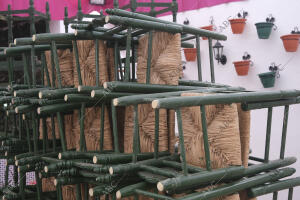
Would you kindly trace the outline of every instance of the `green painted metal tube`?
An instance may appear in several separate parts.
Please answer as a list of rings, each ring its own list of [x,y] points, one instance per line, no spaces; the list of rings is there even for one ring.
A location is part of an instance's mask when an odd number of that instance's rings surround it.
[[[191,174],[186,176],[181,176],[167,179],[158,183],[157,184],[157,189],[160,191],[166,191],[169,193],[173,193],[178,189],[182,190],[186,190],[199,186],[203,186],[208,184],[212,184],[216,182],[220,181],[220,179],[227,179],[227,180],[234,176],[241,176],[244,172],[245,168],[242,166],[237,166],[235,167],[223,168],[210,171],[206,171],[198,173]]]
[[[69,169],[65,169],[60,171],[60,176],[71,177],[78,176],[88,178],[95,178],[99,176],[99,174],[91,172],[88,172],[84,170],[80,170],[76,168],[71,168]]]
[[[135,171],[139,169],[140,165],[149,165],[156,166],[161,164],[161,160],[177,160],[179,159],[179,155],[170,155],[172,156],[168,156],[162,157],[158,159],[150,159],[142,161],[139,161],[135,163],[131,163],[118,165],[114,165],[109,168],[109,172],[111,175],[116,174],[120,174],[122,173]]]
[[[286,144],[287,130],[288,119],[289,109],[289,105],[286,105],[284,111],[283,125],[282,130],[281,146],[280,153],[280,158],[283,159],[285,155],[285,148]]]
[[[20,174],[20,178],[21,176],[22,178],[21,173],[31,172],[29,171],[34,171],[36,167],[34,163],[33,165],[27,164],[29,165],[18,166],[18,171]]]
[[[45,90],[41,90],[38,94],[39,98],[42,99],[56,99],[60,98],[63,99],[66,94],[74,94],[78,93],[78,92],[77,88],[63,88],[61,89],[57,89]]]
[[[182,170],[182,164],[178,162],[173,161],[163,160],[162,162],[163,166],[168,167],[174,168],[174,169],[178,170]],[[187,168],[189,173],[194,173],[203,172],[206,170],[198,167],[197,167],[189,165],[187,165]]]
[[[180,149],[181,153],[180,151],[180,155],[182,162],[182,170],[185,176],[188,172],[187,168],[186,155],[184,141],[183,129],[182,120],[181,110],[179,109],[177,109],[176,112],[178,126],[179,140]]]
[[[194,48],[194,44],[185,42],[181,42],[181,47],[184,48]]]
[[[40,115],[48,114],[52,114],[58,112],[66,112],[74,110],[80,108],[81,104],[82,103],[61,103],[63,104],[58,104],[48,105],[40,107],[37,108],[37,113]]]
[[[140,19],[136,19],[124,17],[114,16],[106,16],[105,18],[105,22],[108,23],[116,24],[117,25],[121,25],[130,26],[134,28],[138,28],[154,30],[163,31],[173,33],[179,33],[183,32],[183,28],[180,26],[176,24],[167,24],[158,22],[142,20]]]
[[[106,40],[122,40],[122,36],[120,35],[115,34],[113,35],[108,35],[104,33],[95,31],[78,30],[76,30],[74,34],[78,40],[91,40],[95,39]]]
[[[233,169],[238,173],[228,173],[227,175],[226,172],[227,169],[219,169],[212,171],[216,173],[216,177],[221,175],[222,180],[221,182],[231,181],[234,180],[249,176],[253,176],[262,172],[265,172],[290,165],[296,162],[296,158],[292,157],[288,157],[290,158],[276,160],[265,163],[249,166],[249,167],[243,170],[242,167],[237,167],[227,168],[231,170]],[[168,188],[168,193],[173,193],[178,191],[179,193],[185,190],[185,186],[184,184],[179,187],[176,186],[176,185],[181,183],[180,179],[190,179],[187,177],[191,177],[191,179],[194,179],[195,177],[202,176],[204,179],[200,178],[195,181],[199,181],[199,185],[204,184],[210,183],[214,180],[207,180],[206,182],[204,176],[218,181],[221,179],[219,178],[214,179],[214,175],[208,175],[212,173],[210,172],[205,171],[202,169],[191,166],[189,166],[189,171],[190,169],[192,173],[197,173],[195,174],[189,175],[185,177],[184,176],[172,179],[168,179],[164,182],[170,183],[174,180],[177,179],[179,180],[174,181],[175,186],[171,184],[167,187],[174,187],[174,189],[170,189]],[[173,162],[171,161],[165,161],[164,159],[163,164]],[[191,182],[187,181],[187,185],[186,186],[189,186],[189,184],[194,184]],[[164,188],[163,181],[161,186],[160,184],[160,188]],[[222,176],[222,172],[226,174]],[[239,173],[239,168],[240,170],[241,173]],[[192,186],[188,188],[193,188]],[[171,168],[174,165],[172,164]],[[193,186],[197,186],[197,183],[196,185]],[[199,173],[196,172],[198,171]]]
[[[133,18],[138,19],[146,20],[156,22],[168,24],[173,24],[182,27],[183,31],[184,32],[201,36],[210,37],[217,40],[225,40],[228,38],[224,35],[223,35],[209,31],[184,25],[179,24],[172,22],[159,19],[154,17],[148,16],[141,14],[130,12],[125,10],[117,9],[106,9],[106,12],[111,15],[116,15],[120,16]]]
[[[235,193],[245,189],[269,182],[275,181],[282,178],[289,176],[295,173],[295,169],[291,168],[285,168],[283,169],[275,170],[264,174],[255,176],[247,179],[243,179],[214,189],[196,193],[188,195],[184,197],[180,198],[180,200],[192,200],[207,199],[207,200]]]
[[[14,97],[38,97],[38,95],[40,91],[50,89],[48,88],[33,88],[31,89],[23,89],[14,91]]]
[[[156,199],[171,200],[175,200],[174,198],[166,196],[163,195],[150,192],[138,189],[135,189],[135,193],[140,195],[145,196]]]
[[[73,44],[73,49],[75,60],[76,68],[78,77],[78,81],[79,85],[82,85],[82,80],[80,67],[79,56],[77,42],[76,40],[72,42]]]
[[[159,148],[159,109],[155,109],[155,127],[154,132],[155,130],[154,146],[154,158],[158,158]]]
[[[201,62],[200,47],[200,39],[199,35],[196,35],[196,40],[197,56],[197,61],[198,77],[198,81],[202,81],[202,73]]]
[[[179,85],[191,86],[206,87],[211,87],[215,88],[213,87],[220,88],[231,88],[231,87],[236,90],[240,89],[242,91],[246,89],[242,87],[233,87],[229,85],[227,85],[216,83],[206,82],[202,81],[188,80],[181,80],[181,79],[177,82],[179,82]]]
[[[31,45],[35,43],[32,41],[32,37],[25,37],[23,38],[18,38],[14,39],[14,44],[19,46],[20,45]]]
[[[119,53],[118,49],[119,47],[119,43],[120,42],[116,41],[114,43],[114,71],[115,81],[119,81],[119,77],[120,79],[118,71],[119,62],[118,64],[119,60],[117,54]]]
[[[19,105],[21,106],[17,106],[15,109],[15,113],[19,114],[26,113],[32,111],[36,109],[36,106],[34,105]]]
[[[60,177],[54,180],[54,184],[56,185],[60,184],[61,185],[70,185],[80,183],[91,183],[91,184],[95,183],[95,180],[90,178],[78,177]]]
[[[300,185],[300,177],[295,178],[281,181],[278,181],[274,183],[269,183],[271,184],[250,188],[248,191],[248,196],[251,197],[251,198],[260,196],[277,191],[283,190],[298,186]]]
[[[26,157],[16,160],[15,164],[16,166],[20,166],[24,165],[31,164],[38,162],[41,160],[41,157],[45,157],[45,156],[49,157],[53,157],[52,158],[57,156],[57,152],[49,152],[51,153],[47,153],[33,156],[27,157]]]
[[[201,87],[189,86],[173,86],[169,85],[151,84],[136,83],[122,82],[105,82],[103,85],[104,89],[108,89],[113,92],[122,92],[141,93],[154,93],[167,92],[178,91],[191,90],[202,89]]]
[[[114,175],[107,174],[103,175],[98,175],[96,179],[97,182],[102,183],[108,183],[112,182],[115,178],[120,178],[120,176],[118,175]]]
[[[99,89],[97,90],[93,90],[91,93],[91,97],[97,99],[97,100],[102,99],[108,99],[108,100],[124,96],[136,95],[136,93],[117,92],[112,92],[108,90]]]
[[[211,82],[214,83],[215,81],[214,65],[214,60],[213,51],[212,42],[212,38],[208,38],[209,46],[209,50],[210,66],[211,78]]]
[[[226,94],[212,95],[202,96],[182,97],[178,97],[168,98],[156,100],[152,102],[152,108],[174,108],[181,107],[198,106],[202,105],[223,104],[234,103],[249,102],[260,101],[273,100],[287,98],[295,97],[300,95],[300,90],[281,90],[283,91],[259,92],[238,93],[230,94]]]
[[[95,71],[96,75],[96,86],[100,87],[99,86],[99,74],[100,76],[99,70],[99,66],[100,68],[99,63],[99,52],[98,54],[99,50],[99,40],[97,39],[94,40],[95,48],[95,69],[96,73]]]
[[[6,103],[10,103],[13,97],[11,96],[4,96],[0,98],[0,103],[2,104]]]
[[[180,173],[173,171],[169,171],[165,169],[163,169],[156,167],[144,165],[140,165],[140,169],[144,171],[146,171],[154,174],[163,176],[171,178],[174,177],[181,175]]]
[[[102,103],[101,108],[100,123],[100,142],[99,140],[100,148],[100,152],[103,152],[104,146],[104,141],[105,129],[104,131],[105,125],[105,103]]]
[[[137,162],[137,154],[140,153],[140,142],[139,127],[138,110],[138,105],[134,105],[134,125],[133,142],[133,147],[132,162]]]
[[[32,104],[42,106],[57,104],[60,104],[66,102],[62,99],[55,99],[51,100],[50,98],[50,100],[46,99],[29,99],[29,103]]]
[[[26,157],[33,156],[34,156],[34,153],[32,152],[25,152],[27,153],[23,153],[21,154],[15,155],[15,160],[18,160]]]
[[[65,33],[68,33],[68,25],[69,27],[68,18],[68,7],[65,7],[64,12],[64,19]]]
[[[93,98],[84,94],[68,94],[64,96],[64,98],[65,102],[74,103],[81,103],[86,102],[95,103],[99,103],[98,100],[98,99]]]
[[[78,88],[77,87],[79,93],[88,94],[92,94],[90,93],[94,90],[99,90],[103,89],[103,87],[93,86],[87,86],[79,85]]]
[[[113,133],[113,139],[114,149],[115,153],[120,153],[119,145],[118,134],[117,118],[117,113],[116,108],[112,103],[111,105],[111,113],[112,117],[113,131],[112,129]]]
[[[25,84],[10,84],[12,85],[8,85],[7,88],[8,91],[16,90],[25,89],[29,89],[30,87],[29,85]],[[36,85],[37,88],[43,88],[46,86],[42,85]]]
[[[68,169],[73,167],[74,165],[72,161],[63,161],[55,159],[54,162],[48,162],[50,163],[49,165],[44,167],[44,171],[45,173],[58,172],[58,170],[64,169]]]
[[[9,56],[18,55],[25,52],[30,52],[32,47],[31,45],[25,45],[21,46],[11,47],[5,49],[4,54]],[[33,48],[35,52],[46,51],[51,49],[51,46],[46,44],[42,45],[34,45]],[[72,48],[72,45],[68,44],[58,44],[57,47],[59,49],[63,49]]]
[[[141,182],[136,184],[126,186],[126,187],[121,188],[121,189],[116,192],[116,198],[119,199],[134,195],[135,194],[135,190],[138,189],[145,189],[149,187],[149,184],[145,182]]]
[[[51,54],[53,57],[54,64],[55,68],[56,75],[58,88],[62,89],[62,79],[61,75],[60,70],[59,58],[57,52],[57,46],[55,41],[51,41]]]
[[[289,188],[288,199],[288,200],[292,200],[293,198],[293,188]]]
[[[245,169],[243,176],[243,177],[248,176],[253,176],[259,173],[266,171],[268,171],[283,167],[288,166],[296,162],[298,160],[294,157],[286,157],[288,158],[275,160],[270,161],[267,163],[263,163],[249,166],[249,167]],[[240,177],[233,177],[236,178],[242,178]]]
[[[132,39],[132,27],[130,27],[132,26],[128,27],[126,41],[126,54],[125,69],[124,78],[127,83],[130,79],[130,54]]]
[[[61,143],[62,151],[66,151],[67,149],[66,139],[64,126],[64,117],[61,112],[57,112],[57,118],[59,131]]]
[[[207,127],[206,116],[205,107],[206,106],[202,105],[200,107],[201,116],[201,120],[203,135],[204,146],[205,154],[206,168],[209,172],[211,170],[211,166],[210,153],[209,147],[208,134]]]
[[[56,41],[58,42],[74,40],[76,39],[76,37],[74,33],[39,33],[41,34],[36,34],[32,36],[32,41],[36,44],[40,44],[51,43],[51,41]]]
[[[247,103],[243,103],[242,106],[243,110],[252,110],[265,108],[281,106],[296,104],[300,103],[300,99],[299,97],[295,97],[295,98],[286,99],[282,100],[272,101],[263,102]]]
[[[147,59],[147,64],[146,79],[146,84],[149,84],[150,82],[151,65],[152,53],[152,45],[153,35],[153,31],[150,31],[148,37],[148,48],[147,52],[148,50]]]
[[[108,186],[106,185],[102,184],[104,185],[97,186],[89,189],[89,194],[91,197],[104,195],[106,193],[105,188]]]
[[[85,123],[84,125],[85,119],[85,112],[86,104],[84,103],[82,103],[81,106],[79,113],[80,112],[79,124],[80,122],[80,137],[79,141],[80,145],[80,151],[85,151],[87,150],[86,146],[86,142],[84,132],[85,128],[84,127]]]
[[[272,118],[272,114],[273,108],[271,107],[269,108],[268,109],[267,125],[266,132],[265,149],[264,157],[264,161],[267,162],[269,161],[269,156],[270,146],[271,132]]]
[[[58,154],[58,158],[61,160],[65,160],[80,159],[87,159],[92,160],[95,154],[96,153],[90,152],[86,152],[70,151],[65,151],[67,152],[62,152]]]
[[[31,67],[32,73],[31,71],[32,79],[32,85],[34,89],[36,86],[36,59],[35,61],[36,56],[34,48],[34,44],[33,46],[32,44],[30,53],[31,61]]]
[[[93,163],[106,164],[111,164],[126,163],[131,162],[133,153],[127,154],[123,154],[125,153],[119,154],[115,154],[115,153],[113,154],[94,154],[93,159]],[[137,156],[137,160],[140,161],[154,158],[154,153],[140,153],[135,156]],[[164,152],[159,152],[158,156],[163,157],[161,156],[166,156],[170,155],[170,153],[166,151]]]

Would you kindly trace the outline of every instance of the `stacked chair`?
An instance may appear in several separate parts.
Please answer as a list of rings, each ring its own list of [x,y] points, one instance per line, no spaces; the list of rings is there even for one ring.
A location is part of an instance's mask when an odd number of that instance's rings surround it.
[[[14,44],[0,52],[1,57],[7,59],[10,78],[9,86],[1,89],[1,108],[6,114],[3,119],[6,123],[1,136],[1,155],[7,162],[5,184],[1,191],[2,199],[150,199],[176,200],[221,199],[241,200],[252,199],[273,192],[273,199],[277,199],[278,191],[289,189],[288,199],[293,199],[293,188],[300,185],[300,178],[287,178],[295,173],[295,168],[287,167],[296,162],[296,157],[285,157],[289,106],[300,102],[300,91],[292,90],[265,92],[248,91],[244,88],[215,83],[212,40],[226,40],[226,36],[216,33],[176,23],[177,3],[173,0],[167,3],[148,2],[142,3],[134,1],[120,9],[116,0],[114,2],[114,8],[105,10],[108,15],[88,15],[82,13],[80,0],[78,0],[78,14],[72,18],[68,18],[68,10],[65,9],[65,33],[43,33],[24,38],[15,38]],[[261,109],[268,109],[265,152],[264,158],[249,156],[250,120],[250,110]],[[272,108],[284,105],[282,137],[280,156],[277,160],[269,160],[272,114]],[[196,39],[198,76],[198,80],[190,81],[182,80],[181,47],[190,48],[195,46],[187,41]],[[203,81],[200,51],[200,40],[203,36],[208,38],[210,66],[210,82]],[[13,78],[13,64],[11,57],[21,56],[24,63],[24,84],[15,84]],[[170,10],[173,14],[173,22],[162,20],[154,17]],[[35,172],[36,185],[26,185],[25,173]],[[8,169],[10,165],[14,166],[14,186],[8,184]],[[149,7],[149,13],[137,13],[139,7]],[[36,56],[40,59],[41,67],[40,74],[36,69]],[[7,122],[10,117],[14,118],[12,130]],[[74,33],[68,33],[69,27],[75,29]],[[105,24],[112,24],[114,28],[106,28]],[[85,18],[94,18],[87,22]]]

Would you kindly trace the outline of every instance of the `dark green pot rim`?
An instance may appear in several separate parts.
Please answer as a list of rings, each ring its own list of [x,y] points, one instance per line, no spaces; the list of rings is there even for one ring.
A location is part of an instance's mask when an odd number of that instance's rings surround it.
[[[264,72],[266,73],[261,73],[257,75],[261,78],[268,77],[275,77],[276,72]]]
[[[268,22],[259,22],[261,23],[257,23],[254,25],[258,28],[268,28],[266,27],[270,28],[274,26],[274,23]]]

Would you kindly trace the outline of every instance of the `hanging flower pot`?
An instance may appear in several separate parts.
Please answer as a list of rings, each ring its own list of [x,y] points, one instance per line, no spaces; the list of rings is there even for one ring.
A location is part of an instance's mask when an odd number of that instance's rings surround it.
[[[229,21],[231,25],[232,33],[235,34],[241,34],[243,32],[246,22],[246,17],[248,14],[248,12],[244,12],[244,10],[242,13],[238,13],[238,18],[234,19],[230,19]]]
[[[272,29],[274,25],[273,23],[265,22],[260,22],[262,23],[257,23],[255,24],[256,26],[259,39],[268,39],[270,36]]]
[[[284,69],[284,67],[280,69],[279,68],[280,65],[276,66],[275,63],[271,63],[271,66],[269,66],[269,72],[262,73],[258,74],[259,77],[264,88],[269,88],[274,87],[275,83],[275,79],[280,77],[279,72],[280,71]]]
[[[281,38],[283,42],[284,47],[287,52],[296,52],[298,48],[299,44],[299,42],[300,34],[291,34],[287,35],[281,36]]]
[[[259,78],[260,78],[261,82],[262,83],[264,88],[269,88],[274,87],[275,84],[276,72],[272,71],[273,72],[267,72],[258,74]]]
[[[299,44],[300,34],[300,30],[299,32],[298,27],[295,27],[293,31],[289,35],[285,35],[281,36],[281,38],[283,42],[284,47],[287,52],[296,52],[298,48]]]
[[[275,19],[271,14],[266,20],[266,22],[257,23],[255,24],[257,31],[259,39],[267,39],[269,38],[273,27],[274,27],[274,23],[272,23],[276,20]],[[276,31],[276,28],[275,29]]]
[[[208,31],[213,31],[213,25],[211,25],[207,26],[201,27],[201,29],[210,30]],[[207,40],[209,38],[206,37],[202,37],[203,40]]]
[[[248,75],[249,68],[251,64],[250,57],[251,57],[246,51],[243,57],[243,61],[237,61],[232,63],[234,64],[237,75],[241,76],[245,76]]]
[[[196,60],[197,50],[196,48],[185,48],[184,51],[185,57],[187,62],[188,61],[194,61]]]
[[[237,73],[239,76],[243,76],[248,75],[248,73],[250,65],[250,61],[248,60],[246,61],[241,61],[233,62],[234,66],[235,64],[235,69]]]
[[[231,25],[232,33],[235,34],[241,34],[243,32],[245,25],[246,19],[244,18],[240,18],[242,19],[233,19],[229,20]]]

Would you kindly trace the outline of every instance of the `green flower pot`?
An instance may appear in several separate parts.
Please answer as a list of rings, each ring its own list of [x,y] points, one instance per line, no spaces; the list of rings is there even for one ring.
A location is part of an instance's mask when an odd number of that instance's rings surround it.
[[[256,26],[259,39],[268,39],[271,33],[272,29],[274,25],[273,23],[267,22],[263,22],[261,23],[256,23],[255,26]]]
[[[274,87],[275,82],[276,72],[268,72],[259,74],[258,75],[260,79],[262,84],[263,84],[264,88],[269,88]]]

